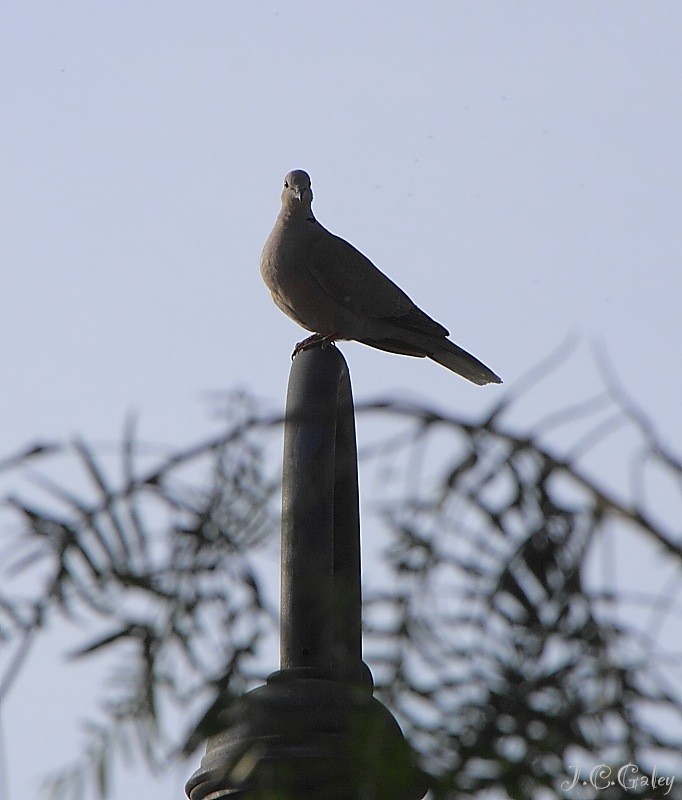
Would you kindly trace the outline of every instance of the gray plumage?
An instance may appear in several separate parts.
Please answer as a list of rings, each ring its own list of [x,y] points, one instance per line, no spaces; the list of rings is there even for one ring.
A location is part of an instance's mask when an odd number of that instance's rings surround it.
[[[314,217],[311,206],[313,197],[309,175],[301,170],[294,170],[285,176],[281,210],[261,254],[260,271],[276,305],[303,328],[313,332],[312,336],[297,345],[294,354],[318,343],[339,340],[355,340],[382,350],[418,357],[428,357],[476,384],[501,383],[500,378],[480,361],[448,339],[448,330],[419,309],[406,294],[352,245],[325,229]]]

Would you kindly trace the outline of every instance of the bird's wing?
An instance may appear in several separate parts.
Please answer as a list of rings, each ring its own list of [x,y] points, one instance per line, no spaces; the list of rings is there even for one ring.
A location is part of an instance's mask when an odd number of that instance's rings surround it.
[[[379,270],[370,260],[348,242],[320,227],[320,234],[314,238],[308,251],[305,265],[311,275],[324,291],[340,304],[357,316],[386,321],[392,325],[431,336],[444,337],[448,335],[447,329],[432,319],[415,305],[408,295]]]

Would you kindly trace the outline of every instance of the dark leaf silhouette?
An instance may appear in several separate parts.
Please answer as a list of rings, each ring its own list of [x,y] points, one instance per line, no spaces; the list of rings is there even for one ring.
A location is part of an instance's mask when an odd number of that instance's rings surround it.
[[[614,391],[547,416],[534,431],[518,431],[506,421],[515,404],[512,393],[480,421],[448,416],[422,405],[383,402],[357,409],[363,420],[381,418],[385,436],[365,449],[360,471],[378,476],[378,489],[362,522],[381,542],[381,565],[365,590],[365,652],[383,700],[394,710],[431,781],[433,798],[612,798],[625,796],[623,785],[596,789],[587,777],[598,764],[611,773],[630,762],[640,770],[627,796],[682,798],[682,714],[679,643],[660,633],[678,615],[682,550],[679,526],[664,521],[645,493],[640,471],[655,469],[672,485],[682,489],[682,463],[661,441],[650,422],[620,392]],[[161,456],[136,438],[134,420],[127,420],[120,452],[120,477],[113,477],[110,460],[88,442],[32,447],[0,463],[6,475],[24,474],[30,483],[4,497],[8,522],[2,533],[8,575],[22,582],[20,592],[9,579],[0,583],[0,637],[15,653],[0,678],[0,700],[5,696],[36,638],[56,616],[88,627],[81,645],[68,654],[82,661],[97,655],[108,674],[100,711],[86,726],[83,754],[46,784],[50,797],[108,796],[119,760],[136,757],[153,769],[192,752],[215,730],[218,707],[262,680],[277,665],[261,657],[276,635],[277,616],[263,563],[276,560],[278,463],[267,450],[281,420],[257,413],[253,402],[241,395],[226,402],[225,432],[213,439]],[[609,573],[608,543],[623,533],[664,557],[671,576],[664,585],[617,587],[595,578],[595,564]],[[625,422],[638,436],[632,493],[620,495],[585,469],[582,458]],[[555,454],[544,444],[543,434],[578,420],[588,429],[569,453]],[[72,488],[49,474],[55,457],[79,465],[87,485]],[[671,786],[650,787],[654,769],[675,780]]]

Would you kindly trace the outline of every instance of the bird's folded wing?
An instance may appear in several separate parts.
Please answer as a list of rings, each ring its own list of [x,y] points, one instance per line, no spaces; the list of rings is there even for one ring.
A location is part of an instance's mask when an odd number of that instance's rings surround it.
[[[432,336],[443,337],[448,335],[447,329],[432,319],[418,308],[404,292],[386,276],[363,254],[343,239],[322,228],[322,235],[316,237],[307,255],[305,266],[320,287],[336,301],[357,316],[383,320],[398,327]]]

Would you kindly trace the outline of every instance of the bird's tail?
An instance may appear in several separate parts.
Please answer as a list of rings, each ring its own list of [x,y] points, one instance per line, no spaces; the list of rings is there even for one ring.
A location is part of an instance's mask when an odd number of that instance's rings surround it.
[[[361,343],[389,352],[418,357],[428,357],[433,360],[477,385],[483,385],[491,383],[502,383],[501,379],[490,369],[475,357],[444,337],[436,341],[432,338],[412,332],[408,341],[403,337],[396,337],[379,339],[371,338],[360,339]]]
[[[483,385],[491,383],[502,383],[500,377],[478,359],[455,344],[446,339],[439,342],[427,352],[427,356],[438,363],[477,385]]]

